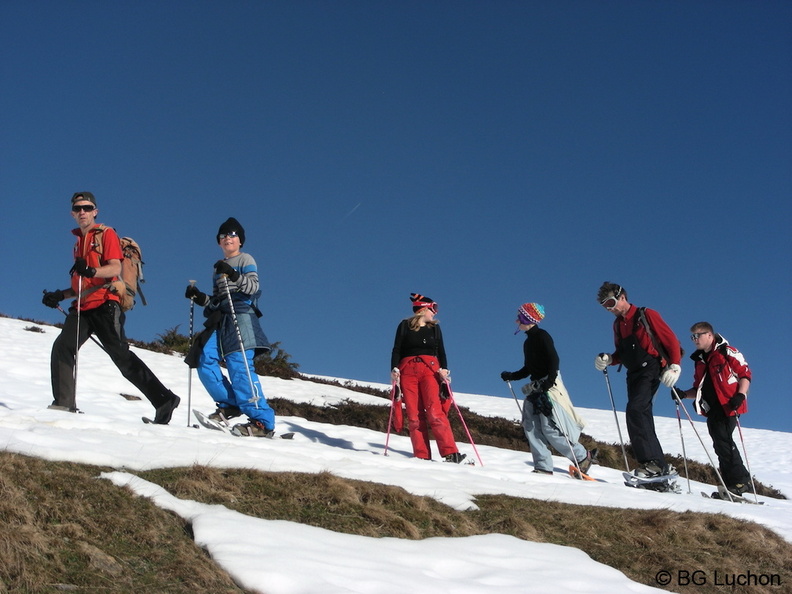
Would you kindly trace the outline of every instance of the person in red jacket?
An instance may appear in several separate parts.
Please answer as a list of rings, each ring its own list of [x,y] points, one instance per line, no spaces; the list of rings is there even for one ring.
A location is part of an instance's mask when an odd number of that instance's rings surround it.
[[[119,306],[120,299],[109,283],[121,274],[123,255],[119,238],[114,229],[96,224],[98,210],[94,195],[89,192],[77,192],[71,198],[71,212],[77,226],[72,232],[76,237],[73,253],[74,264],[70,271],[71,281],[69,288],[45,293],[41,303],[55,309],[65,298],[75,298],[67,316],[60,334],[53,344],[51,356],[51,374],[53,402],[48,408],[76,413],[75,370],[78,349],[94,334],[101,342],[102,346],[123,375],[143,393],[156,409],[154,423],[168,424],[181,399],[164,386],[142,360],[130,350],[124,332],[125,315]]]
[[[698,349],[689,357],[695,362],[693,387],[688,390],[675,390],[680,398],[695,398],[696,411],[706,417],[708,431],[713,441],[713,447],[718,458],[721,475],[728,489],[734,494],[741,495],[751,489],[751,477],[743,462],[733,436],[738,416],[747,412],[747,396],[752,376],[749,366],[741,352],[729,344],[725,338],[715,332],[709,322],[698,322],[691,327],[691,338]]]
[[[431,299],[413,292],[410,298],[412,302],[413,316],[400,322],[395,336],[391,359],[391,380],[400,385],[408,422],[408,427],[415,458],[431,460],[429,429],[435,438],[440,454],[446,462],[460,463],[466,456],[458,451],[450,425],[442,404],[440,394],[440,383],[449,381],[445,349],[439,325],[435,317],[439,305]]]
[[[595,368],[601,372],[611,365],[624,365],[627,370],[627,392],[626,423],[634,454],[641,466],[634,471],[637,476],[652,477],[670,474],[674,469],[665,462],[665,456],[656,434],[652,408],[654,396],[661,383],[668,387],[673,387],[680,375],[681,348],[678,339],[657,311],[647,308],[638,308],[628,302],[627,291],[620,285],[606,281],[599,289],[597,299],[602,306],[616,316],[614,323],[614,338],[616,349],[613,354],[601,353],[595,358]]]

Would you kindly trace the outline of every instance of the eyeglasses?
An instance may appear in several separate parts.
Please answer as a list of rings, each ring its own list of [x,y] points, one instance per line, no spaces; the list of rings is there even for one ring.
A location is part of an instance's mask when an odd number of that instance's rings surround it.
[[[228,233],[222,233],[218,235],[218,239],[223,239],[227,237],[230,238],[235,238],[239,236],[237,231],[232,231]]]
[[[623,289],[620,285],[615,294],[602,300],[601,303],[602,306],[611,311],[617,304],[622,293]]]
[[[700,337],[711,333],[707,331],[708,332],[699,332],[691,334],[690,337],[693,341],[697,341]]]
[[[92,204],[85,204],[83,205],[73,205],[71,210],[76,213],[81,212],[91,212],[95,210],[96,206]]]

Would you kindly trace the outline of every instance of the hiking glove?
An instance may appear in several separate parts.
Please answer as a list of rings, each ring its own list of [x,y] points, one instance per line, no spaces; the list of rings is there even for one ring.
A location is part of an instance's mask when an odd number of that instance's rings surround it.
[[[666,369],[661,375],[660,380],[665,386],[670,388],[673,387],[679,378],[681,371],[681,367],[676,364],[670,364]]]
[[[87,261],[83,258],[78,258],[75,262],[72,271],[81,276],[86,278],[90,278],[94,277],[96,273],[96,269],[92,267],[87,266]]]
[[[514,378],[514,373],[506,371],[502,371],[504,372],[501,372],[500,376],[503,381],[512,381]]]
[[[49,292],[45,291],[42,299],[42,303],[46,306],[52,308],[58,307],[60,301],[61,301],[65,298],[64,294],[62,290],[55,290],[57,291]]]
[[[199,290],[193,285],[188,285],[188,286],[185,292],[185,297],[192,300],[202,304],[206,303],[207,299],[207,295]]]
[[[611,362],[613,357],[607,353],[600,353],[595,359],[595,364],[594,362],[595,368],[599,371],[604,371]]]
[[[739,392],[730,398],[730,399],[728,404],[733,411],[736,411],[742,404],[746,398],[745,394]]]
[[[671,397],[674,402],[677,402],[677,399],[681,400],[686,398],[687,396],[685,391],[673,388],[672,387],[670,391],[671,393]]]
[[[216,273],[221,274],[225,274],[231,282],[236,282],[240,277],[240,273],[223,260],[219,260],[214,266]]]

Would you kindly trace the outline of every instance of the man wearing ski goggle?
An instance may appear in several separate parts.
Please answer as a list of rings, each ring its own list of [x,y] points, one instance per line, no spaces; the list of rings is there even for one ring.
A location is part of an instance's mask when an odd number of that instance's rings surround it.
[[[605,298],[601,301],[601,305],[606,309],[610,311],[614,310],[618,304],[623,293],[623,289],[620,285],[618,289],[612,294]]]
[[[627,292],[621,285],[607,282],[600,287],[597,297],[598,302],[616,317],[613,325],[615,349],[613,353],[600,353],[595,359],[595,369],[605,371],[609,365],[624,365],[627,370],[627,396],[626,418],[628,432],[635,456],[642,467],[635,471],[641,476],[659,476],[668,473],[669,469],[655,430],[652,409],[654,396],[661,383],[670,388],[678,381],[681,370],[680,363],[682,352],[677,338],[657,311],[646,308],[639,308],[629,302]]]

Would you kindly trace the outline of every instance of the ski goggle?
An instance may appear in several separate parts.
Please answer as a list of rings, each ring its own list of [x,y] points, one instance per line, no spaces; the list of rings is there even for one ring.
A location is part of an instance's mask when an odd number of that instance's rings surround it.
[[[76,213],[81,212],[91,212],[97,209],[94,204],[85,204],[83,205],[73,205],[71,210]]]
[[[617,304],[622,293],[623,289],[620,285],[615,294],[602,300],[601,303],[602,306],[611,311]]]
[[[420,308],[424,308],[429,309],[432,313],[437,314],[438,310],[438,305],[435,301],[430,303],[416,303],[415,305],[419,306]]]
[[[227,237],[230,238],[235,238],[239,236],[237,231],[232,231],[228,233],[222,233],[218,235],[218,239],[221,240]]]

